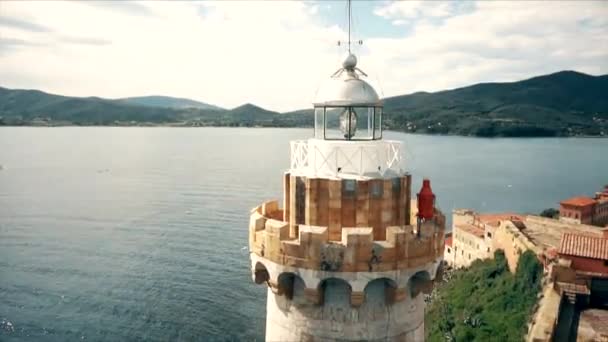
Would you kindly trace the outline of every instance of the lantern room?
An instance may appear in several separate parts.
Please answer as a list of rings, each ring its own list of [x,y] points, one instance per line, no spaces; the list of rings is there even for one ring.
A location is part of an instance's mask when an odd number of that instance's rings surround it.
[[[377,140],[382,139],[382,115],[383,105],[378,95],[372,86],[360,78],[367,75],[357,67],[357,59],[355,55],[349,53],[342,64],[342,68],[335,72],[330,79],[319,88],[314,101],[315,123],[315,138],[325,140]]]

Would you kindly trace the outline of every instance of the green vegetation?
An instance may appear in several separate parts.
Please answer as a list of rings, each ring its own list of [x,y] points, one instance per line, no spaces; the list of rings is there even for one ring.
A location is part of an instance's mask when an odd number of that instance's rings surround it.
[[[426,313],[425,324],[428,341],[521,341],[526,332],[528,319],[537,300],[542,274],[542,267],[533,252],[527,251],[521,255],[515,275],[510,273],[503,251],[497,251],[493,260],[478,260],[468,269],[454,271],[450,280],[438,286]]]
[[[608,135],[608,100],[605,95],[608,84],[608,75],[600,76],[592,76],[572,71],[563,71],[557,73],[509,83],[485,83],[457,89],[432,93],[417,93],[410,95],[393,97],[385,99],[385,110],[388,114],[385,121],[392,129],[412,132],[482,136],[486,137],[501,136],[565,136],[588,135],[597,136]]]
[[[223,108],[205,103],[189,99],[183,98],[179,98],[164,96],[158,96],[153,96],[131,97],[118,100],[133,105],[146,106],[168,108],[194,108],[216,110],[223,110]]]
[[[499,136],[514,137],[558,136],[608,136],[608,98],[604,95],[608,85],[608,75],[593,76],[571,71],[564,71],[517,82],[479,84],[467,87],[433,93],[422,92],[384,99],[384,125],[386,129],[416,133],[461,135],[491,137]],[[111,100],[94,97],[82,98],[53,95],[35,90],[13,90],[0,87],[0,125],[145,125],[303,127],[311,127],[313,123],[313,110],[307,109],[284,113],[269,111],[251,104],[247,104],[230,110],[187,99],[153,96]]]
[[[541,217],[545,217],[549,218],[558,219],[559,217],[559,210],[558,210],[554,208],[547,208],[549,209],[544,209],[540,214]]]

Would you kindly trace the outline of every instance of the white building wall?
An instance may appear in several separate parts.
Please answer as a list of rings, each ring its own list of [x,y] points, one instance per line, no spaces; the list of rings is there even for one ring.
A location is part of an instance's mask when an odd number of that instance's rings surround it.
[[[452,246],[444,245],[444,250],[443,259],[446,264],[451,267],[454,267],[454,262],[455,254],[453,242],[453,237],[452,239]]]
[[[453,232],[454,261],[454,267],[460,268],[461,267],[468,267],[473,262],[478,259],[485,259],[490,257],[492,249],[491,248],[483,237],[479,237],[475,235],[459,229],[455,228]]]
[[[293,300],[289,300],[284,296],[275,295],[270,289],[268,290],[266,332],[266,341],[334,341],[338,340],[365,341],[424,341],[424,296],[421,292],[416,298],[411,298],[386,306],[383,289],[371,289],[360,307],[351,307],[349,295],[346,291],[348,287],[342,286],[342,290],[338,288],[328,289],[329,293],[325,296],[325,303],[319,306],[305,303],[302,290],[295,289]]]
[[[293,284],[293,297],[289,300],[285,294],[278,295],[269,287],[267,293],[266,341],[391,341],[424,341],[424,314],[425,308],[424,293],[420,292],[412,298],[411,292],[415,286],[416,275],[428,273],[429,281],[434,279],[441,261],[417,268],[382,272],[330,272],[295,268],[274,263],[252,254],[252,267],[261,261],[269,275],[269,280],[277,284],[280,274],[293,274],[297,275]],[[406,299],[387,304],[384,280],[394,281],[399,289],[407,288]],[[304,295],[304,288],[320,288],[323,279],[333,279],[338,283],[324,286],[322,304],[316,304]],[[357,307],[351,305],[350,291],[365,292],[365,297],[361,305]]]

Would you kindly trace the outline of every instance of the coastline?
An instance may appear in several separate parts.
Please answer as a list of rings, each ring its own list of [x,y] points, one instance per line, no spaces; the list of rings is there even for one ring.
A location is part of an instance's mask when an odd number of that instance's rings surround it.
[[[154,128],[158,127],[179,128],[251,128],[249,129],[262,128],[291,129],[303,129],[308,128],[312,129],[312,126],[279,126],[257,125],[248,126],[226,125],[195,125],[184,123],[164,123],[160,124],[152,123],[120,124],[85,124],[81,125],[72,123],[59,123],[55,124],[45,124],[0,125],[0,129],[4,127],[26,127],[30,128],[35,127],[51,128],[72,127],[105,127],[114,128],[118,127],[125,128]],[[603,139],[608,138],[608,135],[547,135],[525,136],[506,136],[500,135],[490,136],[468,135],[448,133],[410,132],[410,131],[387,128],[384,132],[392,132],[426,136],[451,137],[477,138],[486,139],[509,138],[525,139],[552,138],[584,138]]]

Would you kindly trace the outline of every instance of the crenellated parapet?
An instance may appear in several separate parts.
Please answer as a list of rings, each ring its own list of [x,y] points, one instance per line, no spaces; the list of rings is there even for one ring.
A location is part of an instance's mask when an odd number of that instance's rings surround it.
[[[289,223],[271,217],[278,217],[281,212],[276,201],[269,201],[252,210],[250,221],[250,251],[278,264],[301,268],[337,272],[372,272],[414,268],[434,262],[443,255],[444,233],[444,218],[442,213],[437,210],[434,219],[423,223],[418,235],[415,226],[410,225],[385,227],[384,240],[374,240],[373,227],[340,227],[341,238],[338,242],[329,240],[329,227],[299,225],[297,238],[291,238]]]

